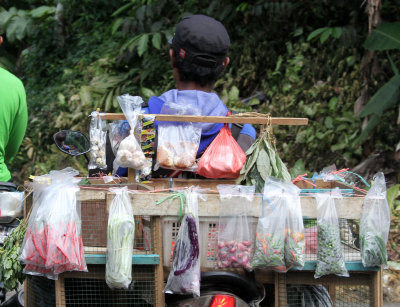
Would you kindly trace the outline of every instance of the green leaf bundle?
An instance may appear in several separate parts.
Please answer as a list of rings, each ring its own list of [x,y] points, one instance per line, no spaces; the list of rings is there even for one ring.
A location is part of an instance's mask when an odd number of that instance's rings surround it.
[[[266,178],[270,176],[281,179],[288,182],[292,179],[285,164],[279,156],[269,137],[269,132],[265,131],[259,137],[246,152],[246,162],[241,171],[238,179],[237,180],[238,183],[243,183],[247,185],[254,185],[256,188],[256,192],[262,192]]]

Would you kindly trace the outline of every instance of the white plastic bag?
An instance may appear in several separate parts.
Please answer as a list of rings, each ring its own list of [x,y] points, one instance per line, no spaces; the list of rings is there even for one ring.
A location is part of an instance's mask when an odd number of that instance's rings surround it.
[[[130,126],[130,134],[126,138],[122,140],[118,149],[115,159],[116,164],[122,167],[127,167],[132,168],[138,170],[142,169],[148,166],[148,162],[145,157],[144,153],[139,145],[135,135],[135,129],[138,123],[138,114],[140,114],[141,106],[143,102],[142,98],[139,96],[132,96],[125,94],[117,97],[118,103],[119,101],[121,107]]]
[[[14,218],[21,217],[23,214],[23,195],[25,195],[21,192],[0,192],[0,220],[4,220],[5,218],[9,218],[11,222]]]
[[[219,217],[218,246],[218,253],[217,268],[242,268],[249,271],[252,269],[251,265],[251,261],[253,246],[253,234],[247,218],[247,208],[251,206],[253,201],[255,186],[229,185],[218,185],[217,188],[219,192],[221,201]]]
[[[199,193],[196,188],[193,187],[184,191],[186,201],[184,211],[185,213],[180,226],[174,247],[172,264],[167,282],[164,291],[165,293],[186,294],[192,294],[197,297],[200,296],[200,266],[199,235],[198,202]]]
[[[111,189],[116,194],[110,205],[107,232],[107,252],[106,275],[106,283],[111,288],[122,288],[127,289],[132,281],[132,262],[133,248],[135,229],[135,225],[132,207],[127,186],[120,189]]]
[[[314,277],[318,278],[325,275],[334,274],[339,276],[348,277],[349,275],[345,265],[340,237],[340,233],[338,216],[335,203],[341,200],[341,194],[338,187],[328,193],[319,193],[315,194],[317,205],[317,264]]]
[[[90,161],[88,165],[89,169],[97,169],[95,168],[103,169],[107,169],[106,156],[106,138],[107,134],[106,129],[106,122],[101,119],[101,114],[97,111],[93,111],[90,116],[91,116],[91,120],[89,133],[90,135]]]
[[[33,208],[28,223],[26,234],[21,249],[20,260],[25,264],[24,273],[34,275],[41,275],[53,279],[57,279],[59,274],[66,271],[87,271],[81,234],[80,203],[77,201],[76,194],[79,189],[77,186],[78,179],[72,178],[79,173],[70,169],[66,169],[62,171],[53,171],[47,176],[37,178],[39,182],[33,186],[40,190],[36,194],[34,189]]]
[[[361,256],[363,265],[367,267],[374,266],[378,266],[382,265],[387,266],[387,253],[386,244],[387,244],[390,227],[390,211],[387,200],[385,178],[383,173],[379,172],[374,177],[374,183],[373,185],[365,197],[360,223],[360,238]]]

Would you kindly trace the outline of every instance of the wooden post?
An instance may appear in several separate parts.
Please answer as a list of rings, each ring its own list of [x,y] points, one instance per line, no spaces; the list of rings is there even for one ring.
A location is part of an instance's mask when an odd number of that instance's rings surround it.
[[[378,270],[380,271],[374,271],[370,273],[371,275],[371,280],[370,285],[371,289],[370,294],[371,292],[371,300],[370,305],[376,307],[382,307],[383,305],[383,300],[382,279],[382,270]]]
[[[156,299],[155,306],[164,306],[165,304],[164,291],[163,293],[164,287],[164,281],[163,262],[162,239],[162,225],[160,216],[154,216],[152,219],[154,224],[153,225],[153,231],[154,243],[153,248],[155,253],[159,255],[159,262],[155,269],[155,295]]]
[[[64,277],[60,274],[58,278],[55,282],[56,301],[56,306],[59,307],[64,307],[66,306],[65,295],[65,288]]]
[[[274,281],[275,289],[275,307],[286,307],[287,305],[287,289],[286,278],[286,274],[280,273],[275,272],[275,283]]]

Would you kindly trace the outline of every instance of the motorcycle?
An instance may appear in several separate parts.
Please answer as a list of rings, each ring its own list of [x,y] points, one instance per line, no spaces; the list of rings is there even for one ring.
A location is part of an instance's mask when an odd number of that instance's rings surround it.
[[[7,237],[19,224],[19,219],[22,218],[23,213],[22,211],[23,193],[17,191],[17,186],[11,182],[0,182],[0,245],[2,247]],[[18,306],[16,307],[24,306],[24,293],[23,289],[16,291],[11,297],[7,295],[7,291],[4,287],[3,283],[0,283],[0,307],[13,306]]]
[[[172,294],[165,294],[165,298],[166,306],[171,307],[196,307],[205,306],[214,307],[219,306],[230,307],[259,306],[260,302],[265,298],[265,290],[263,285],[255,281],[254,272],[250,272],[244,271],[244,274],[240,274],[226,271],[213,271],[211,272],[203,272],[201,275],[201,281],[200,296],[196,297],[184,295]],[[84,155],[87,161],[89,161],[87,154],[90,150],[90,143],[87,137],[82,133],[78,131],[67,130],[63,130],[54,134],[53,139],[58,149],[64,153],[74,157]]]

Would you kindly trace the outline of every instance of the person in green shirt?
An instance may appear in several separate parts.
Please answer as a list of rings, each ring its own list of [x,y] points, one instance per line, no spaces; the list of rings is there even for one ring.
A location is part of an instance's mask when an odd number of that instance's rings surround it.
[[[11,180],[11,174],[6,164],[10,162],[16,155],[24,137],[26,131],[28,116],[26,98],[26,94],[22,81],[6,70],[0,67],[0,182],[6,182]]]

